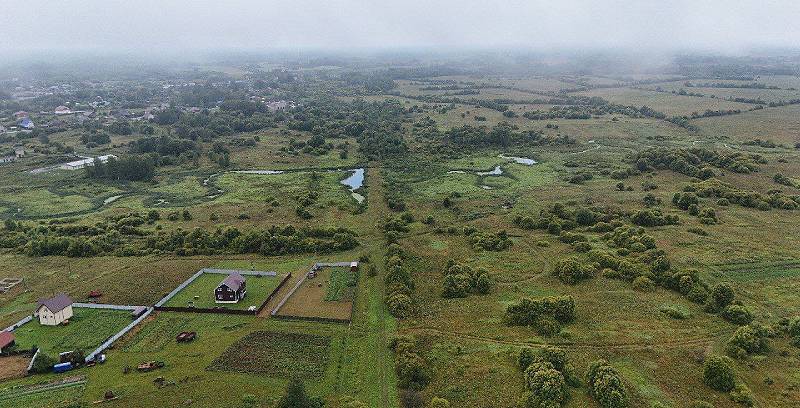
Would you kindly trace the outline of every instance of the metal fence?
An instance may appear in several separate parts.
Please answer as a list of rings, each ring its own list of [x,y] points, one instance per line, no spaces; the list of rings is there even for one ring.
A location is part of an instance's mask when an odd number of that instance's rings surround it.
[[[96,349],[85,358],[85,362],[87,363],[93,360],[104,351],[120,338],[126,334],[146,318],[153,312],[154,308],[150,307],[144,313],[127,326],[104,342]],[[127,308],[122,310],[128,310]]]
[[[22,319],[16,323],[3,330],[11,332],[15,330],[21,326],[29,322],[33,319],[33,316],[29,315]]]

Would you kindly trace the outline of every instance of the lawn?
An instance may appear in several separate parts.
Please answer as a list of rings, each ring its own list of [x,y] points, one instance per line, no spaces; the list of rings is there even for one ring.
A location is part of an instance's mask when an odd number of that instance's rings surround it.
[[[74,307],[74,314],[68,325],[50,326],[39,325],[37,318],[14,331],[19,349],[29,349],[37,345],[44,353],[54,356],[61,352],[76,350],[83,350],[88,353],[98,346],[109,337],[115,334],[132,321],[130,312],[102,309],[94,309]]]
[[[259,307],[279,284],[284,275],[268,277],[244,275],[246,282],[247,292],[243,300],[237,303],[231,303],[219,304],[215,302],[214,293],[215,288],[225,279],[226,275],[213,273],[204,273],[168,301],[164,306],[169,307],[191,307],[211,309],[216,307],[238,310],[245,310],[252,306]]]

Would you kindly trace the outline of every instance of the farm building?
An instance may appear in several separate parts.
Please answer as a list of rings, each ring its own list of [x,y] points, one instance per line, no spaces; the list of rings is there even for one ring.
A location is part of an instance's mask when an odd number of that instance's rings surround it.
[[[8,352],[15,344],[15,336],[10,332],[4,331],[0,331],[0,354],[4,354]]]
[[[231,273],[219,284],[215,290],[215,299],[216,303],[237,303],[242,299],[243,299],[246,293],[246,282],[244,277],[238,273]]]
[[[62,105],[63,106],[59,106],[54,109],[54,114],[59,115],[65,115],[70,114],[72,113],[71,109],[67,107]]]
[[[358,262],[356,261],[354,261],[350,263],[350,268],[351,272],[356,272],[358,269]]]
[[[111,158],[116,159],[117,156],[113,155],[103,155],[95,158],[86,158],[84,159],[66,163],[61,165],[60,168],[66,170],[76,170],[84,168],[88,166],[93,166],[96,159],[101,161],[99,162],[105,163]]]
[[[34,316],[38,317],[41,325],[55,326],[60,324],[73,316],[72,299],[65,294],[61,293],[50,299],[40,299],[36,310]]]

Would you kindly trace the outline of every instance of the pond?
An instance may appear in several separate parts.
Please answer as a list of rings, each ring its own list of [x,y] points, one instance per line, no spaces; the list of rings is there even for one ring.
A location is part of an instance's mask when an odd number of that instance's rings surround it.
[[[357,190],[363,186],[364,176],[364,168],[357,168],[359,169],[349,170],[354,172],[352,175],[341,181],[341,185],[342,184],[350,188],[351,191]]]
[[[363,202],[365,198],[364,196],[354,191],[363,186],[364,178],[364,168],[359,168],[352,170],[348,170],[353,172],[353,174],[340,182],[343,185],[348,186],[351,192],[351,195],[359,204]]]
[[[530,166],[534,165],[538,163],[536,160],[525,157],[507,156],[500,154],[498,157],[508,160],[514,161],[515,163]]]

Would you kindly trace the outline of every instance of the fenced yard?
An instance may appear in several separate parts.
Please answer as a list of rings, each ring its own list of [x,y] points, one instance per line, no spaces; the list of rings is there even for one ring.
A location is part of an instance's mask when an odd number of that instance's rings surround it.
[[[319,266],[314,278],[306,277],[294,291],[290,293],[277,310],[272,315],[278,318],[295,318],[313,320],[322,320],[350,322],[357,280],[357,272],[351,272],[349,266],[337,266]]]
[[[132,322],[131,312],[126,310],[98,309],[92,308],[74,307],[74,316],[70,319],[68,325],[48,326],[40,325],[36,318],[14,330],[17,345],[20,350],[29,349],[36,345],[45,353],[51,356],[56,356],[61,352],[77,350],[83,350],[88,354],[107,339],[120,331]]]
[[[246,310],[252,306],[259,307],[278,286],[284,276],[245,276],[247,291],[245,297],[237,303],[219,304],[215,302],[214,290],[227,275],[212,273],[204,273],[164,304],[165,307],[191,307],[209,309],[219,307],[236,310]]]

